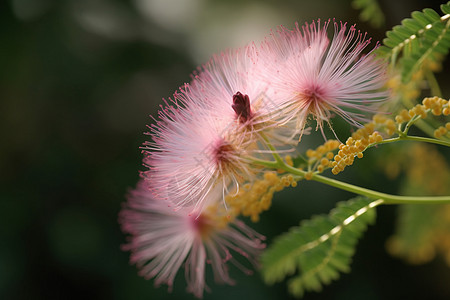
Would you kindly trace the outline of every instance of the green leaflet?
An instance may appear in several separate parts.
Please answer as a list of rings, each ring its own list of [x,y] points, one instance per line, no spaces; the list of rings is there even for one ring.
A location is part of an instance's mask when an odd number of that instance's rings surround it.
[[[401,69],[402,82],[408,82],[415,71],[419,70],[426,59],[434,59],[436,54],[446,55],[450,47],[450,16],[446,15],[441,17],[438,13],[431,9],[426,8],[422,12],[416,11],[411,14],[412,18],[409,18],[402,21],[402,25],[394,26],[391,31],[387,32],[386,37],[383,41],[384,46],[380,47],[377,52],[381,55],[388,57],[393,64],[398,63]],[[444,14],[450,13],[450,1],[446,4],[441,5],[441,9]]]
[[[352,4],[354,8],[361,10],[360,16],[359,16],[362,21],[368,21],[373,27],[378,28],[384,25],[385,19],[384,15],[377,1],[378,0],[352,0]]]
[[[298,270],[299,274],[289,281],[289,291],[296,296],[301,297],[305,291],[319,291],[323,286],[339,278],[340,272],[349,272],[351,260],[358,239],[366,229],[368,224],[374,223],[375,213],[374,207],[382,203],[382,200],[374,200],[362,197],[358,197],[348,201],[339,203],[337,207],[331,211],[329,215],[322,215],[313,217],[309,220],[303,221],[300,226],[291,228],[290,231],[278,237],[275,241],[265,252],[262,257],[262,271],[264,279],[269,284],[284,280],[286,276],[292,275]]]

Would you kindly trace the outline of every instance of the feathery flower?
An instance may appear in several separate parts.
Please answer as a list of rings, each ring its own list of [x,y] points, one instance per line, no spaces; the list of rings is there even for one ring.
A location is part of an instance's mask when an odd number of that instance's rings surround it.
[[[271,112],[268,105],[271,100],[266,98],[267,83],[258,79],[260,70],[259,61],[259,54],[255,45],[252,43],[242,48],[235,50],[229,50],[213,56],[209,62],[202,66],[194,76],[192,92],[191,96],[195,99],[207,105],[215,112],[231,120],[235,119],[237,123],[253,130],[261,130],[269,124],[263,124],[271,120]]]
[[[234,50],[229,50],[216,55],[195,74],[191,89],[191,98],[206,104],[219,117],[234,120],[235,126],[239,129],[241,134],[247,134],[247,138],[257,140],[265,144],[262,140],[270,139],[272,143],[280,141],[285,145],[290,143],[290,139],[286,137],[285,130],[277,115],[278,103],[269,97],[267,92],[270,88],[271,83],[261,79],[261,74],[267,71],[265,67],[261,62],[265,62],[268,58],[260,56],[260,50],[253,42],[244,47]]]
[[[233,120],[218,116],[210,109],[204,106],[195,104],[189,96],[190,87],[186,86],[182,93],[177,95],[178,100],[184,97],[185,108],[178,105],[168,106],[160,112],[161,120],[151,127],[152,141],[145,142],[145,152],[144,163],[149,167],[148,171],[142,173],[155,197],[168,201],[174,205],[175,209],[190,207],[191,213],[200,213],[210,197],[206,197],[214,188],[219,187],[223,190],[223,194],[227,193],[230,185],[238,186],[244,177],[250,177],[252,172],[249,167],[248,152],[251,142],[233,126]]]
[[[129,194],[128,201],[121,212],[119,218],[123,231],[131,235],[129,243],[122,248],[131,251],[130,262],[137,265],[140,270],[140,274],[147,279],[154,278],[155,285],[166,284],[171,288],[175,277],[180,267],[184,263],[188,292],[192,293],[197,297],[201,298],[205,287],[205,263],[211,264],[215,281],[232,285],[234,281],[229,277],[227,262],[231,262],[250,275],[251,271],[240,264],[232,257],[231,250],[245,257],[256,267],[256,258],[265,246],[262,242],[264,238],[240,221],[229,217],[221,212],[226,212],[217,202],[203,211],[199,216],[189,215],[181,209],[176,211],[168,207],[165,202],[154,198],[141,181],[137,188]],[[209,195],[220,199],[220,190]]]
[[[151,129],[152,140],[144,144],[146,156],[143,161],[150,169],[142,174],[147,180],[151,189],[157,198],[169,200],[177,208],[191,206],[193,211],[200,212],[206,203],[208,193],[216,186],[221,186],[225,197],[229,190],[238,190],[241,183],[251,178],[253,173],[249,158],[255,155],[258,133],[265,129],[265,123],[270,117],[264,107],[264,98],[265,88],[260,81],[255,80],[254,70],[256,66],[257,55],[254,45],[245,48],[216,55],[195,75],[191,84],[187,84],[174,95],[173,104],[166,107],[160,112],[160,120]]]
[[[323,132],[323,123],[329,123],[333,112],[346,120],[351,124],[359,126],[359,122],[368,121],[363,112],[374,112],[378,103],[387,97],[387,92],[380,90],[385,85],[385,63],[375,58],[373,54],[362,55],[362,51],[368,46],[371,40],[351,26],[347,32],[347,25],[334,23],[334,36],[331,43],[327,36],[327,30],[330,20],[322,25],[319,21],[301,27],[297,24],[293,31],[281,26],[278,31],[263,43],[263,55],[267,56],[266,68],[272,70],[262,73],[266,80],[271,82],[271,98],[277,102],[280,113],[285,122],[292,120],[296,121],[295,132],[301,134],[306,124],[308,116],[312,116],[316,120],[318,128]]]

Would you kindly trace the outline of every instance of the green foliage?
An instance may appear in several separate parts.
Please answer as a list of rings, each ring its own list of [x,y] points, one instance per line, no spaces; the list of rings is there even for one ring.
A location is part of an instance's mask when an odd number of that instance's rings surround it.
[[[370,23],[373,27],[378,28],[384,25],[385,21],[384,15],[377,1],[378,0],[353,0],[352,4],[354,8],[361,10],[360,16],[359,16],[362,21],[366,21]]]
[[[396,231],[394,235],[390,237],[387,243],[387,249],[390,254],[401,258],[411,263],[418,264],[427,262],[434,258],[436,252],[436,248],[439,248],[439,242],[443,232],[448,233],[443,230],[446,227],[445,220],[442,215],[443,210],[449,211],[448,205],[430,205],[426,206],[416,205],[404,205],[399,207]]]
[[[402,82],[408,82],[414,72],[420,69],[426,59],[435,60],[437,55],[446,55],[450,47],[450,34],[449,30],[450,24],[450,16],[446,15],[442,17],[434,10],[427,8],[421,12],[416,11],[411,14],[412,18],[408,18],[402,21],[402,25],[394,26],[391,31],[387,32],[386,37],[383,41],[384,45],[377,50],[379,54],[384,55],[390,58],[393,65],[397,62],[397,56],[402,55],[398,62],[401,68]],[[442,13],[447,14],[450,10],[450,1],[446,4],[441,5]]]
[[[390,237],[387,243],[387,249],[389,253],[410,263],[419,264],[428,262],[435,258],[436,254],[442,254],[450,267],[450,205],[403,205],[398,207],[397,223],[394,235]],[[398,162],[403,170],[400,192],[404,194],[409,193],[421,195],[437,195],[450,194],[450,170],[446,155],[431,145],[423,144],[417,144],[408,148],[409,150]],[[382,160],[386,165],[386,157]]]
[[[358,239],[366,229],[368,224],[374,223],[376,211],[372,208],[381,203],[381,200],[374,201],[363,197],[358,197],[348,201],[340,203],[332,210],[329,215],[316,216],[309,220],[303,221],[298,227],[294,227],[277,239],[264,254],[262,258],[264,280],[270,284],[280,281],[299,270],[299,274],[289,281],[289,291],[296,296],[301,297],[305,291],[320,291],[323,285],[328,284],[332,281],[338,279],[340,272],[349,272],[351,259],[355,251],[355,247]]]

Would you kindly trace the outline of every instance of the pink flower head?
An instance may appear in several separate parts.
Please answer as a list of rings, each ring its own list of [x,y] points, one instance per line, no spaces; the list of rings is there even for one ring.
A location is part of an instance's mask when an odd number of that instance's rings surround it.
[[[261,73],[266,72],[265,67],[260,61],[264,62],[268,59],[260,55],[260,51],[253,42],[244,47],[234,50],[229,50],[213,56],[211,60],[199,69],[192,83],[190,96],[194,102],[200,102],[207,106],[212,113],[216,114],[216,118],[225,118],[239,130],[240,134],[244,134],[248,140],[259,140],[264,145],[263,140],[269,139],[273,142],[279,140],[285,144],[289,142],[280,128],[282,124],[277,117],[278,103],[269,97],[267,92],[270,88],[270,82],[261,79]]]
[[[175,277],[180,267],[184,264],[188,292],[193,293],[196,297],[201,298],[205,287],[205,263],[211,264],[215,281],[232,285],[234,281],[229,277],[227,262],[233,263],[250,275],[252,273],[232,258],[231,250],[247,258],[253,265],[257,266],[256,257],[265,246],[261,241],[265,238],[255,232],[240,221],[228,219],[226,215],[219,213],[220,209],[216,204],[203,211],[198,217],[189,215],[181,210],[175,211],[171,209],[162,201],[155,199],[141,181],[136,190],[129,194],[128,201],[121,212],[119,218],[123,231],[131,235],[129,242],[122,248],[131,252],[130,262],[137,265],[140,270],[140,274],[147,279],[154,278],[155,285],[166,284],[171,288]],[[220,197],[220,191],[214,195]]]
[[[266,93],[268,86],[266,82],[259,80],[259,74],[260,70],[259,61],[259,54],[255,45],[252,43],[245,47],[234,50],[229,50],[213,56],[211,60],[206,64],[201,67],[195,75],[191,90],[191,97],[197,101],[201,102],[210,107],[215,113],[245,127],[258,130],[264,129],[266,127],[260,128],[262,123],[266,122],[271,118],[270,113],[267,107],[271,100],[266,98]]]
[[[258,133],[264,129],[270,117],[264,107],[265,85],[255,79],[254,71],[256,67],[257,55],[255,48],[251,45],[243,49],[232,51],[215,56],[195,75],[191,84],[187,85],[174,95],[174,101],[160,112],[160,120],[151,127],[152,141],[145,143],[147,156],[143,161],[150,169],[143,173],[156,197],[170,201],[177,208],[190,206],[197,214],[205,206],[208,193],[216,186],[222,187],[224,196],[230,190],[237,190],[242,182],[252,178],[253,171],[249,163],[258,143]]]
[[[184,99],[187,108],[178,105],[166,107],[161,113],[161,120],[151,127],[152,141],[146,142],[144,162],[150,169],[142,174],[156,198],[165,200],[174,205],[176,209],[190,207],[191,213],[199,213],[208,202],[208,195],[215,187],[222,188],[224,196],[231,185],[239,186],[244,177],[250,177],[251,172],[248,159],[248,150],[250,141],[233,126],[234,120],[219,116],[208,107],[194,103],[190,95],[190,87],[186,86],[182,93],[176,95],[176,100]]]
[[[371,39],[366,39],[366,35],[356,30],[355,26],[350,26],[347,32],[347,25],[334,23],[334,38],[330,41],[327,36],[327,30],[330,20],[321,26],[320,20],[300,27],[297,23],[294,31],[282,27],[269,39],[263,43],[264,52],[269,59],[265,65],[268,71],[262,73],[266,81],[271,81],[271,98],[277,102],[281,118],[286,122],[292,120],[296,120],[295,131],[301,134],[306,124],[308,116],[312,116],[317,122],[317,127],[323,132],[323,122],[329,123],[333,112],[353,124],[359,126],[359,122],[367,120],[363,113],[375,111],[376,105],[387,97],[387,92],[379,90],[385,85],[385,63],[375,58],[373,54],[362,55],[362,51],[369,45]]]

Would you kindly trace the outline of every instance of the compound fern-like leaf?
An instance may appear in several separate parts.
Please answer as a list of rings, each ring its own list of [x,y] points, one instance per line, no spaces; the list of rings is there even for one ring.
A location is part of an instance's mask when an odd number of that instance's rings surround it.
[[[383,41],[384,46],[380,47],[378,54],[388,56],[393,63],[398,63],[401,69],[402,81],[407,83],[414,72],[420,69],[426,59],[434,59],[437,54],[446,55],[450,47],[450,13],[450,1],[447,4],[441,5],[441,10],[445,15],[441,16],[434,10],[427,8],[421,12],[416,11],[411,14],[411,18],[406,19],[402,21],[402,25],[394,26],[391,31],[387,32],[386,37]]]
[[[375,212],[374,207],[382,203],[382,200],[374,201],[363,197],[359,197],[340,204],[327,215],[316,216],[309,220],[304,221],[297,227],[292,228],[289,232],[282,235],[272,244],[262,257],[263,273],[264,280],[270,284],[280,281],[293,274],[298,270],[299,274],[290,280],[288,285],[291,293],[300,297],[307,291],[319,291],[323,286],[339,278],[341,272],[349,272],[351,260],[358,239],[366,229],[367,225],[373,223],[375,218]]]

